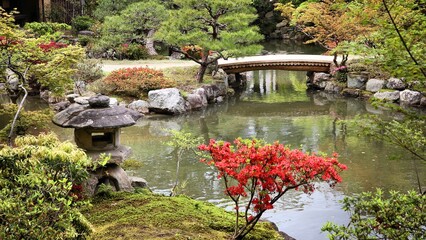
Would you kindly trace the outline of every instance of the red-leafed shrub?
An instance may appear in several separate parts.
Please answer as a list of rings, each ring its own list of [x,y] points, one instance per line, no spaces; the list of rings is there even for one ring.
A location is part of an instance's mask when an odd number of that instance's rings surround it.
[[[156,70],[148,68],[141,68],[125,68],[117,70],[112,72],[103,80],[107,87],[112,92],[119,94],[137,97],[151,90],[159,89],[164,88],[168,88],[176,86],[176,81],[169,79],[164,76],[163,72]]]
[[[217,141],[211,139],[209,145],[200,145],[198,149],[208,152],[211,158],[210,160],[203,159],[202,161],[215,167],[219,173],[218,177],[223,179],[226,187],[226,194],[231,198],[235,205],[236,215],[236,220],[232,239],[241,239],[251,231],[265,211],[273,208],[274,203],[284,195],[290,189],[302,190],[307,193],[313,192],[315,188],[314,183],[318,181],[328,182],[331,186],[342,180],[339,173],[347,167],[337,161],[337,153],[332,157],[324,157],[313,154],[307,154],[298,149],[292,150],[277,142],[270,144],[266,144],[258,140],[243,139],[237,138],[234,143]],[[246,201],[242,201],[243,197]]]
[[[64,48],[68,46],[68,45],[63,43],[52,41],[46,44],[39,44],[39,47],[45,52],[52,51],[50,50],[55,49]]]

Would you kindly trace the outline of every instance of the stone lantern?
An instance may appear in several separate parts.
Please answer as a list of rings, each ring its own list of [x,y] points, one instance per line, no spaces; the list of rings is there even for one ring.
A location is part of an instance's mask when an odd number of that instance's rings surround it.
[[[104,183],[112,185],[117,190],[127,191],[132,190],[131,181],[120,165],[131,153],[130,147],[120,145],[120,128],[134,125],[141,116],[141,114],[133,110],[120,106],[110,106],[110,97],[99,95],[88,99],[88,104],[80,104],[74,103],[64,110],[56,114],[53,119],[53,123],[61,127],[68,128],[74,128],[74,137],[76,145],[85,150],[88,155],[94,160],[98,160],[100,153],[105,153],[111,157],[106,166],[99,168],[92,172],[87,184],[87,190],[88,194],[94,194],[99,184]]]

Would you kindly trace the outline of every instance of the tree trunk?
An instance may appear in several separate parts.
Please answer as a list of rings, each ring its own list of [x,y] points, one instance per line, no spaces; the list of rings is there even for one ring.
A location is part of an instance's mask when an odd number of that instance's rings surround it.
[[[154,55],[158,55],[158,54],[155,49],[153,35],[154,35],[156,31],[155,29],[152,29],[148,32],[146,40],[145,47],[147,50],[149,55],[153,56]]]
[[[207,66],[209,65],[202,63],[204,64],[201,64],[197,73],[197,82],[199,83],[203,83],[203,78],[205,73],[207,69]]]

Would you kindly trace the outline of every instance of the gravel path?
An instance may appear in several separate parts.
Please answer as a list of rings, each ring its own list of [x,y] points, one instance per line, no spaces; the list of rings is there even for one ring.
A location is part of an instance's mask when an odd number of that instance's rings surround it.
[[[130,61],[126,60],[122,61],[117,61],[105,60],[103,61],[102,62],[102,70],[105,72],[109,72],[122,68],[145,67],[147,67],[155,69],[161,69],[175,67],[186,67],[197,66],[198,64],[192,61],[178,60],[148,60]]]

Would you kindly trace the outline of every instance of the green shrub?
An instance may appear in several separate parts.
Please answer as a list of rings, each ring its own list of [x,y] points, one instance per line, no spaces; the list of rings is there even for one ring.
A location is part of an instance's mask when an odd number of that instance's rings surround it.
[[[80,45],[84,47],[88,46],[92,41],[93,43],[94,38],[90,36],[83,35],[79,35],[78,37],[78,41]]]
[[[124,68],[112,72],[105,78],[103,82],[109,87],[113,89],[114,93],[137,97],[144,93],[148,93],[148,91],[157,89],[173,87],[176,85],[176,81],[166,78],[163,73],[163,72],[156,70],[148,68]]]
[[[77,16],[72,20],[71,25],[72,26],[74,30],[79,31],[86,30],[90,29],[90,28],[94,23],[94,19],[89,16]]]
[[[425,239],[426,235],[426,230],[425,226],[426,220],[426,195],[419,194],[413,191],[402,193],[391,191],[389,197],[385,197],[382,191],[379,188],[375,193],[365,192],[359,195],[352,197],[346,197],[343,201],[343,209],[351,214],[350,223],[346,226],[342,226],[329,222],[323,226],[322,231],[329,231],[329,239]]]
[[[85,239],[91,231],[90,226],[77,208],[88,203],[81,199],[82,195],[81,183],[89,176],[86,168],[90,165],[90,160],[83,151],[69,142],[61,143],[55,135],[51,135],[28,136],[17,138],[15,142],[15,147],[5,147],[0,150],[0,239],[8,240],[17,239]]]
[[[59,32],[61,33],[71,29],[71,26],[67,24],[63,23],[49,22],[33,22],[29,23],[26,23],[24,27],[25,31],[26,30],[30,33],[35,35],[35,37],[38,37],[46,35],[52,35]]]
[[[136,43],[133,43],[129,44],[122,44],[119,48],[118,50],[120,55],[122,59],[128,59],[132,60],[147,59],[149,56],[149,54],[146,48],[142,45]]]
[[[100,64],[100,61],[95,59],[84,59],[83,61],[78,63],[77,66],[77,71],[73,77],[75,81],[83,81],[87,83],[89,83],[93,82],[98,79],[100,79],[103,75],[102,68]]]

